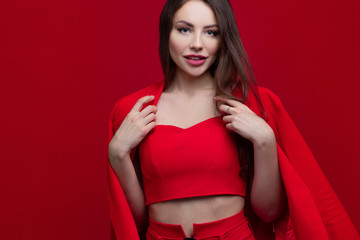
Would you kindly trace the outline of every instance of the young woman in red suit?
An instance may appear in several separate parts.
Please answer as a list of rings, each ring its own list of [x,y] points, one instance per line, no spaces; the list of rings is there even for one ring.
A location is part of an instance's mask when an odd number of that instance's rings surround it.
[[[357,239],[358,235],[338,200],[317,165],[315,160],[278,99],[271,91],[256,86],[250,66],[240,39],[231,6],[227,0],[168,0],[160,16],[160,42],[159,49],[165,80],[122,98],[115,105],[110,117],[109,142],[109,200],[113,234],[118,239],[237,239],[300,239]]]

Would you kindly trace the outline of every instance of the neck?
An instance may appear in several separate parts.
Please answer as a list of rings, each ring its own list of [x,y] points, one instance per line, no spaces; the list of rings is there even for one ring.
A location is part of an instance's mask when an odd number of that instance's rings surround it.
[[[173,81],[171,85],[168,89],[169,92],[175,91],[185,93],[191,95],[195,94],[197,92],[202,90],[209,91],[213,91],[215,88],[214,79],[208,71],[203,74],[203,75],[195,77],[191,76],[180,70],[177,70]]]

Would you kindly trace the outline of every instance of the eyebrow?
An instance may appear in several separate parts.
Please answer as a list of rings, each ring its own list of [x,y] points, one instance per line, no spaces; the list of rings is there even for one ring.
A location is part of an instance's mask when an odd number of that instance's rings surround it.
[[[179,20],[181,21],[177,21],[176,24],[179,23],[183,23],[189,26],[190,27],[194,27],[194,25],[190,23],[183,20]],[[217,24],[211,24],[213,25],[208,25],[203,28],[210,28],[215,27],[219,28]]]

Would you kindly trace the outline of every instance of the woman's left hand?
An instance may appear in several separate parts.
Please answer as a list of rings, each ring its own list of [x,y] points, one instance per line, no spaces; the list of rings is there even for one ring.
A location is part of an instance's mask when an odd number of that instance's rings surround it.
[[[244,104],[238,101],[229,98],[224,96],[215,96],[214,100],[223,103],[218,107],[224,115],[223,120],[226,124],[226,128],[233,131],[252,142],[254,144],[261,144],[268,141],[275,141],[274,134],[270,126],[262,118],[257,115]]]

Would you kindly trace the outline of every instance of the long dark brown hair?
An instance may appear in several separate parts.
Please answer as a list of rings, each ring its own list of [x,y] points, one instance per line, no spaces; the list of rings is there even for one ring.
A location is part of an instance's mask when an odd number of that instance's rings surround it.
[[[228,0],[201,0],[213,9],[219,27],[220,45],[217,59],[210,68],[210,74],[214,77],[216,90],[216,95],[224,95],[232,99],[245,103],[249,90],[253,92],[257,100],[262,116],[267,118],[257,91],[255,78],[246,53],[242,43],[240,37],[232,8]],[[176,66],[170,55],[169,48],[169,38],[172,28],[173,18],[175,14],[184,4],[191,0],[168,0],[165,5],[160,16],[159,31],[159,53],[162,67],[165,79],[165,84],[164,89],[171,85],[174,79]],[[253,170],[253,153],[252,144],[247,140],[236,134],[239,145],[239,151],[242,168],[242,172],[248,173]],[[240,89],[242,94],[240,99],[236,97],[232,94],[235,89]]]

